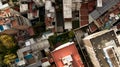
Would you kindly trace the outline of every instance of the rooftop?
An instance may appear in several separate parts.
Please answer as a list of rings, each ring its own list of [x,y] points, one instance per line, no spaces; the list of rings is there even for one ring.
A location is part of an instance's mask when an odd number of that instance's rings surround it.
[[[0,10],[4,9],[5,8],[9,7],[9,5],[7,4],[3,4],[5,5],[0,5]]]
[[[86,36],[83,40],[87,39],[91,39],[102,35],[106,33],[112,31],[110,30],[102,30],[104,31],[97,32],[88,36]]]
[[[73,42],[69,42],[67,43],[66,43],[56,48],[54,51],[56,51],[66,47],[71,45],[75,43]]]

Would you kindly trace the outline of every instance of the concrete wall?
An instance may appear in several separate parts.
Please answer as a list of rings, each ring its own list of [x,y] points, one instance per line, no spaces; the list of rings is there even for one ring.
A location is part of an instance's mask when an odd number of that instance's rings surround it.
[[[83,41],[85,45],[85,47],[91,60],[91,62],[93,62],[94,67],[101,67],[98,60],[96,56],[96,52],[95,54],[93,47],[92,48],[92,44],[89,39],[85,39],[87,40],[83,40]]]

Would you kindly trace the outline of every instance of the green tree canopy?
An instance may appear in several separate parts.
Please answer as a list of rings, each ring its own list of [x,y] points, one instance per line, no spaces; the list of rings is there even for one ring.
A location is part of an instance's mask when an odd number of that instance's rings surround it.
[[[8,65],[11,65],[11,61],[12,63],[16,57],[16,55],[11,53],[12,54],[5,55],[4,58],[4,63]]]
[[[15,46],[15,45],[14,41],[12,37],[8,35],[1,35],[0,38],[0,40],[5,47],[7,48],[11,48]]]
[[[16,57],[16,52],[18,49],[19,48],[17,44],[16,46],[16,44],[13,37],[9,35],[0,35],[0,65],[3,67],[7,67],[5,65],[11,66],[10,65],[13,60],[14,62],[14,60]]]

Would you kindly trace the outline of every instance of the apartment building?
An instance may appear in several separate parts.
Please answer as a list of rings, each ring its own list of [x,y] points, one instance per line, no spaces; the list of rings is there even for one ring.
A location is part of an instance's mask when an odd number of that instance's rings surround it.
[[[35,2],[33,1],[35,0],[20,0],[20,11],[22,14],[26,14],[27,12],[27,17],[30,21],[31,20],[35,19],[39,17],[39,9],[38,11],[37,6]]]
[[[45,3],[45,20],[46,30],[51,30],[49,31],[55,32],[56,30],[55,31],[56,27],[56,23],[55,10],[55,6],[53,6],[53,3],[55,3],[50,0],[46,0]]]
[[[120,1],[118,0],[106,0],[102,1],[102,7],[98,8],[100,7],[96,7],[90,14],[89,12],[89,24],[92,23],[94,23],[96,25],[96,30],[94,27],[95,30],[92,31],[98,30],[97,29],[99,28],[100,30],[100,28],[104,29],[108,29],[114,26],[118,26],[119,28],[119,23],[117,24],[118,19],[119,21],[119,15],[118,17],[119,13],[119,5]]]
[[[112,30],[104,30],[99,32],[98,32],[85,37],[83,40],[85,48],[86,48],[88,55],[89,56],[92,63],[94,67],[119,67],[120,65],[120,60],[119,62],[120,58],[119,55],[120,45],[115,32]]]
[[[63,0],[63,12],[64,24],[64,29],[71,30],[72,28],[72,0]]]
[[[25,63],[23,65],[30,65],[36,63],[42,59],[42,58],[46,57],[46,53],[50,52],[49,51],[50,44],[49,44],[48,40],[44,39],[45,40],[41,39],[43,40],[39,39],[36,40],[38,41],[36,41],[32,38],[30,39],[29,39],[24,42],[24,46],[17,51],[18,59],[19,61],[15,63],[19,66],[22,66],[21,60],[23,62]],[[43,64],[38,64],[41,65]]]
[[[4,33],[4,31],[9,30],[11,30],[11,29],[14,30],[14,29],[21,30],[27,30],[31,25],[32,24],[28,21],[30,20],[28,20],[24,17],[20,15],[20,13],[10,8],[11,7],[7,4],[5,4],[1,6],[0,9],[1,9],[0,14],[0,19],[1,17],[0,21],[1,19],[0,24],[0,31]],[[11,33],[12,32],[13,32],[12,30],[11,32],[9,31]],[[6,32],[6,34],[7,34],[7,33]],[[9,33],[8,32],[8,34],[9,34]]]

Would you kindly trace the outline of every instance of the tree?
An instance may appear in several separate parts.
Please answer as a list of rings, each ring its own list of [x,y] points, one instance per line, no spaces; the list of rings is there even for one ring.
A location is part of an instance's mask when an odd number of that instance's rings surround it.
[[[71,31],[68,33],[69,37],[69,38],[73,38],[74,37],[74,33],[75,32]]]
[[[16,52],[19,48],[17,44],[16,46],[16,42],[15,44],[13,37],[8,35],[0,35],[0,66],[5,67],[7,66],[5,65],[11,65],[11,64],[14,60],[16,57]]]
[[[1,35],[0,38],[0,40],[5,47],[7,48],[11,48],[15,46],[15,45],[14,41],[12,37],[8,35]]]
[[[3,63],[4,58],[4,54],[0,54],[0,66],[3,67],[5,66],[4,61]]]
[[[6,48],[0,41],[0,54],[3,53],[5,54],[6,52]]]
[[[4,63],[10,66],[11,66],[11,63],[15,60],[16,56],[17,55],[10,53],[12,54],[5,55],[4,58]]]

